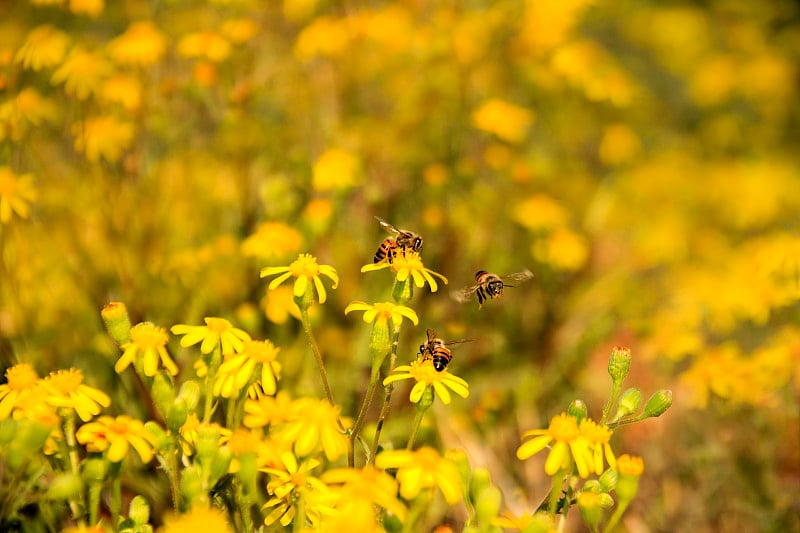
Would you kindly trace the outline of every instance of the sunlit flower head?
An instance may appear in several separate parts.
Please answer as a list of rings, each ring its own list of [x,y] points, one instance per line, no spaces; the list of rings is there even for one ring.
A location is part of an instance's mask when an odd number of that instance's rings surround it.
[[[599,424],[589,419],[583,419],[579,425],[579,429],[581,436],[589,441],[592,459],[592,471],[599,476],[604,470],[603,466],[605,458],[611,468],[615,467],[616,462],[614,454],[609,442],[613,431],[607,427]]]
[[[529,110],[509,103],[500,99],[491,99],[483,104],[472,113],[472,121],[477,128],[496,135],[500,138],[511,143],[519,143],[523,141],[528,130],[534,119],[534,114]]]
[[[75,14],[85,15],[91,18],[96,18],[101,14],[105,6],[105,0],[70,0],[68,5],[71,12]]]
[[[249,399],[245,402],[243,423],[246,427],[257,428],[269,425],[278,426],[295,417],[294,410],[294,402],[286,392],[280,392],[275,396],[266,396],[255,399]]]
[[[134,136],[134,127],[132,123],[120,120],[112,115],[88,118],[84,121],[73,124],[72,131],[75,137],[74,147],[77,152],[84,153],[89,162],[98,162],[101,158],[111,163],[118,161],[124,151],[132,144]]]
[[[67,34],[50,25],[42,25],[31,30],[23,44],[18,51],[15,58],[16,62],[21,62],[25,68],[37,71],[60,64],[64,57],[70,40]]]
[[[264,297],[261,302],[264,313],[267,319],[276,324],[282,324],[286,322],[290,316],[298,320],[301,320],[301,314],[293,295],[293,288],[286,286],[278,287],[271,291],[267,289]]]
[[[102,56],[88,51],[82,48],[74,48],[64,62],[54,73],[51,79],[53,84],[65,83],[65,92],[69,95],[74,96],[80,100],[86,100],[100,88],[102,80],[111,74],[110,66]]]
[[[533,437],[518,448],[517,457],[522,460],[526,459],[537,453],[546,447],[551,446],[551,450],[545,463],[545,473],[551,477],[561,470],[566,470],[575,465],[581,477],[586,478],[593,469],[594,465],[590,443],[580,435],[577,419],[573,416],[563,413],[552,418],[548,429],[526,431],[522,437]]]
[[[430,447],[423,447],[417,450],[392,450],[381,452],[376,458],[375,464],[379,468],[387,469],[392,468],[397,469],[396,477],[400,485],[400,495],[407,500],[412,500],[419,494],[422,489],[430,489],[439,488],[449,505],[453,505],[461,499],[462,495],[460,474],[455,463],[440,455],[438,451]]]
[[[0,223],[7,224],[11,219],[12,215],[16,215],[23,219],[28,217],[30,212],[30,204],[36,200],[37,196],[37,191],[33,183],[33,174],[27,174],[17,175],[8,167],[4,166],[0,166]]]
[[[180,514],[174,513],[169,513],[164,516],[164,525],[158,529],[158,533],[196,533],[202,531],[211,531],[221,533],[233,533],[234,529],[229,523],[224,512],[218,508],[212,507],[206,507],[202,505],[195,505],[188,512]]]
[[[616,468],[620,475],[635,477],[640,477],[644,470],[644,463],[642,458],[638,456],[633,456],[628,454],[624,454],[617,458]]]
[[[206,32],[190,33],[181,38],[177,46],[177,50],[180,55],[191,58],[204,58],[216,63],[223,61],[230,55],[231,50],[231,46],[230,42],[218,34],[213,32],[208,31]]]
[[[395,254],[392,262],[384,261],[365,265],[361,268],[361,272],[366,272],[389,268],[395,273],[395,278],[398,282],[402,282],[406,280],[411,276],[416,287],[422,288],[427,281],[432,293],[438,291],[438,284],[434,277],[438,277],[445,284],[449,283],[446,277],[425,267],[418,252],[407,250],[403,253]]]
[[[7,383],[0,385],[0,420],[6,419],[17,404],[25,404],[26,400],[35,389],[39,381],[39,376],[30,364],[26,363],[20,363],[7,369],[5,375]]]
[[[303,235],[296,229],[281,222],[264,222],[259,225],[255,233],[247,237],[243,242],[241,246],[242,253],[246,256],[259,258],[264,260],[281,259],[299,252],[304,242]]]
[[[104,101],[119,104],[125,111],[132,112],[136,112],[141,108],[142,96],[142,88],[140,80],[133,76],[118,74],[108,78],[103,84],[99,92],[100,99]]]
[[[227,354],[235,352],[241,352],[244,346],[244,342],[250,340],[250,336],[244,331],[235,327],[226,319],[214,317],[203,318],[207,326],[193,326],[181,324],[172,327],[171,332],[176,335],[184,335],[179,344],[184,347],[191,346],[202,341],[200,349],[203,354],[209,354],[219,346],[223,354]]]
[[[395,329],[399,328],[404,317],[411,321],[414,325],[418,325],[418,318],[415,311],[409,307],[398,305],[388,302],[381,302],[373,304],[369,304],[359,301],[354,301],[347,306],[344,312],[346,314],[352,311],[364,311],[363,318],[364,322],[369,323],[387,323],[390,318]]]
[[[467,398],[469,394],[468,383],[463,379],[450,373],[446,367],[443,371],[437,371],[434,367],[431,358],[414,360],[410,365],[401,365],[395,368],[394,372],[383,380],[384,385],[407,379],[415,379],[416,383],[411,390],[409,398],[412,403],[418,403],[422,397],[427,387],[432,386],[436,394],[447,406],[451,401],[451,396],[448,388],[463,398]]]
[[[134,448],[143,462],[147,463],[153,458],[153,447],[150,434],[145,428],[142,422],[126,415],[122,415],[115,418],[110,416],[102,416],[94,421],[84,424],[77,430],[76,437],[79,442],[85,445],[89,452],[105,452],[108,460],[116,463],[122,461],[127,455],[130,447]]]
[[[224,361],[218,369],[213,388],[213,395],[229,398],[247,386],[254,374],[258,373],[258,378],[265,393],[271,395],[276,392],[277,382],[280,376],[281,364],[275,360],[280,350],[267,340],[263,341],[245,340],[241,352],[226,354]]]
[[[322,191],[327,191],[337,189],[345,189],[357,185],[359,180],[359,161],[356,156],[347,151],[339,149],[329,149],[322,153],[313,166],[312,186],[315,190]]]
[[[88,421],[94,416],[100,413],[102,407],[108,407],[111,403],[108,395],[98,389],[83,384],[83,375],[80,370],[72,368],[70,369],[51,372],[42,382],[46,392],[48,403],[57,407],[74,410],[83,421]]]
[[[346,520],[361,515],[361,507],[364,506],[371,510],[368,517],[365,512],[363,523],[357,528],[346,528],[351,530],[366,531],[373,531],[377,525],[373,506],[379,506],[397,517],[402,523],[406,518],[407,510],[404,504],[397,498],[398,490],[398,483],[394,478],[382,470],[372,467],[365,467],[360,469],[348,468],[339,468],[326,471],[320,478],[336,493],[337,505],[337,515]],[[325,524],[330,527],[334,524]],[[346,522],[341,522],[342,527]]]
[[[547,512],[525,513],[517,516],[508,510],[504,510],[499,516],[492,519],[492,524],[499,527],[516,531],[533,531],[551,533],[557,533],[558,529],[553,518],[551,518]]]
[[[119,64],[144,67],[157,63],[162,57],[166,50],[166,38],[151,21],[140,21],[131,24],[123,34],[111,40],[107,45],[110,56]]]
[[[302,398],[294,401],[292,418],[280,430],[282,436],[294,442],[294,450],[298,457],[305,457],[322,450],[330,462],[347,453],[349,446],[349,440],[340,429],[338,424],[339,420],[340,408],[332,405],[326,400],[319,400],[311,398]]]
[[[291,277],[295,277],[293,292],[295,298],[300,298],[306,293],[309,283],[313,281],[320,303],[325,303],[327,295],[325,288],[319,275],[324,275],[333,281],[332,289],[338,286],[339,279],[335,269],[328,265],[318,265],[316,257],[306,254],[301,254],[295,261],[288,266],[282,267],[266,267],[261,270],[260,277],[267,277],[280,274],[270,282],[268,288],[272,290]]]
[[[286,452],[281,455],[281,464],[274,468],[266,468],[262,470],[270,476],[266,491],[273,497],[261,508],[266,514],[264,523],[269,526],[278,520],[283,526],[289,526],[296,514],[296,506],[299,501],[303,501],[306,518],[313,528],[319,524],[322,516],[332,513],[333,496],[326,485],[310,473],[319,466],[320,462],[314,459],[308,459],[300,463],[292,453]]]
[[[57,121],[59,114],[59,109],[54,101],[44,97],[33,87],[26,87],[20,89],[14,97],[0,104],[0,141],[7,139],[20,141],[28,131],[46,121],[52,123]]]
[[[148,322],[144,322],[133,327],[130,332],[131,340],[120,347],[125,351],[114,366],[116,373],[121,373],[138,358],[141,358],[144,374],[148,376],[154,376],[158,370],[159,360],[170,375],[178,374],[178,368],[167,352],[166,347],[168,336],[165,329]]]

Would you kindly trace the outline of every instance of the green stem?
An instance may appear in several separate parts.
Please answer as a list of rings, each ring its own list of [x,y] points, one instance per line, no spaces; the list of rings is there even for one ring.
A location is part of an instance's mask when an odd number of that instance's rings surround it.
[[[412,450],[416,440],[422,420],[424,416],[426,410],[421,409],[417,409],[414,421],[413,422],[410,436],[407,445],[407,450]]]
[[[89,517],[90,524],[97,524],[99,511],[102,487],[102,482],[94,480],[90,482],[88,493]]]
[[[176,433],[168,450],[167,463],[168,476],[174,511],[179,511],[181,507],[181,502],[180,477],[178,466],[178,459],[180,451],[180,435]]]
[[[624,513],[629,503],[630,502],[621,502],[615,510],[605,527],[602,533],[610,533],[614,529]]]
[[[569,479],[571,475],[570,471],[566,469],[561,469],[553,477],[551,491],[549,496],[548,509],[549,516],[554,520],[557,512],[558,501],[561,496],[562,490],[565,484]]]
[[[76,427],[75,414],[73,410],[65,418],[63,430],[64,436],[64,441],[66,444],[70,467],[72,474],[76,476],[80,476],[80,467],[79,463],[80,459],[78,454],[76,438]],[[81,502],[74,496],[70,497],[69,505],[74,518],[79,526],[85,526],[85,522]]]
[[[391,382],[385,389],[386,393],[377,424],[369,459],[368,464],[374,466],[375,457],[380,439],[380,435],[384,424],[388,416],[390,408],[391,398],[394,386]],[[391,374],[395,368],[397,357],[396,353],[397,349],[396,334],[393,343],[388,372],[387,375]]]
[[[112,463],[111,468],[111,472],[113,477],[112,484],[111,506],[112,520],[112,524],[115,531],[119,526],[122,503],[121,484],[120,468],[121,463]]]
[[[317,362],[327,399],[331,405],[335,406],[336,404],[334,400],[327,376],[322,356],[312,330],[307,308],[301,308],[301,320],[305,333],[308,338],[314,356]]]
[[[357,418],[350,435],[350,447],[348,457],[348,463],[349,467],[354,467],[354,452],[355,442],[363,427],[366,418],[366,414],[375,392],[380,376],[380,364],[373,363],[369,385],[365,397],[363,401]]]
[[[606,424],[611,409],[616,402],[621,390],[622,381],[615,381],[613,384],[612,393],[608,403],[605,404],[603,408],[602,415],[600,423],[602,425]]]
[[[205,381],[205,396],[203,421],[205,424],[209,424],[213,411],[213,387],[217,371],[222,361],[221,349],[218,343],[210,358]]]
[[[302,495],[296,495],[295,508],[295,516],[293,520],[293,527],[292,529],[293,533],[299,533],[305,530],[306,515],[305,510],[305,503],[304,499]]]

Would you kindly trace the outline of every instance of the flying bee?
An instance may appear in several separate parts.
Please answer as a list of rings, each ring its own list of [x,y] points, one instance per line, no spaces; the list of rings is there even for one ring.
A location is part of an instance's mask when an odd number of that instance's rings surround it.
[[[476,294],[480,308],[486,300],[496,298],[502,296],[504,287],[515,287],[506,283],[506,281],[516,281],[523,282],[534,277],[533,273],[528,270],[507,275],[501,276],[480,269],[475,275],[476,284],[466,287],[453,296],[462,304],[470,299]]]
[[[393,237],[388,237],[379,245],[372,262],[377,263],[385,259],[391,264],[399,251],[405,252],[407,249],[418,253],[422,246],[422,237],[418,234],[410,231],[398,229],[391,224],[376,216],[382,228],[393,234]]]
[[[445,346],[467,342],[471,342],[471,339],[456,341],[452,341],[445,343],[442,339],[437,336],[436,332],[432,329],[426,329],[427,341],[420,345],[419,353],[423,360],[430,359],[436,371],[441,372],[447,367],[452,358],[451,351]]]

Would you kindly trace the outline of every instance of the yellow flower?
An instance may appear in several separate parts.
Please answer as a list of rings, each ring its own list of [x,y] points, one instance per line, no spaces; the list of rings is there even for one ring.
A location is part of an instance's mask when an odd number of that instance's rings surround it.
[[[295,56],[302,60],[312,59],[317,56],[336,57],[341,55],[347,48],[350,43],[351,36],[345,22],[329,16],[321,16],[316,18],[301,31],[297,38],[294,50]]]
[[[376,458],[375,464],[378,468],[387,469],[397,469],[396,477],[400,485],[400,493],[403,498],[409,501],[414,499],[422,489],[432,489],[439,487],[449,506],[459,502],[462,496],[460,475],[457,466],[450,460],[440,455],[438,451],[430,447],[423,447],[417,450],[392,450],[381,452]]]
[[[26,404],[26,398],[30,396],[35,389],[39,382],[39,376],[30,364],[26,363],[20,363],[7,369],[5,375],[7,383],[0,385],[0,420],[6,419],[17,404],[22,405]]]
[[[246,340],[240,353],[227,353],[224,361],[218,369],[213,388],[213,395],[229,398],[246,386],[254,374],[258,374],[260,382],[266,394],[273,395],[276,391],[276,383],[280,376],[281,364],[275,360],[279,351],[269,340],[260,341]]]
[[[325,303],[327,295],[325,288],[320,278],[321,273],[332,280],[334,289],[338,286],[339,278],[334,268],[328,265],[318,265],[317,259],[309,254],[301,254],[293,263],[285,267],[267,267],[260,270],[260,277],[267,277],[277,274],[281,274],[271,281],[268,287],[272,291],[291,276],[296,278],[293,289],[294,298],[300,298],[305,294],[308,287],[309,281],[313,281],[314,286],[319,297],[319,303]]]
[[[510,510],[504,510],[498,517],[494,517],[491,521],[492,525],[506,529],[510,529],[518,531],[526,531],[529,526],[531,526],[530,531],[544,532],[549,533],[557,533],[558,529],[553,519],[545,512],[539,512],[532,514],[528,513],[524,513],[519,516],[515,516]]]
[[[303,235],[297,230],[281,222],[264,222],[259,225],[255,233],[247,237],[243,242],[241,246],[242,253],[246,256],[267,260],[274,259],[281,259],[290,254],[298,253],[303,245]]]
[[[552,444],[551,449],[545,464],[545,474],[552,476],[562,470],[570,469],[573,465],[577,466],[578,474],[585,479],[593,468],[593,457],[589,442],[581,436],[576,417],[563,413],[552,418],[548,429],[526,431],[522,437],[534,437],[521,445],[517,451],[517,457],[522,460],[526,459]]]
[[[407,250],[403,253],[399,253],[395,255],[392,263],[385,261],[365,265],[361,268],[361,272],[366,272],[378,270],[389,267],[395,274],[397,282],[402,282],[406,280],[411,276],[417,288],[422,288],[427,282],[430,287],[431,292],[436,292],[439,286],[433,276],[440,278],[444,284],[448,283],[447,278],[442,275],[424,267],[419,253]]]
[[[221,533],[233,533],[234,530],[227,520],[224,512],[219,509],[212,507],[204,507],[200,505],[195,505],[188,512],[181,514],[174,513],[166,514],[164,518],[164,525],[158,529],[158,533],[196,533],[202,531],[211,531]]]
[[[61,533],[107,533],[107,530],[100,524],[94,526],[82,525],[67,527],[61,530]]]
[[[55,123],[60,112],[52,100],[42,97],[36,89],[27,87],[22,89],[13,97],[0,105],[0,141],[7,139],[20,142],[31,126],[38,126],[44,121]]]
[[[336,507],[338,512],[335,516],[347,520],[352,516],[359,516],[361,507],[365,506],[371,510],[377,505],[393,514],[402,522],[406,520],[407,510],[404,504],[397,498],[398,490],[397,481],[384,471],[373,467],[365,467],[360,469],[346,468],[339,468],[327,471],[320,478],[335,492],[338,503]],[[365,514],[366,524],[362,527],[338,528],[339,531],[346,529],[361,531],[376,530],[375,513],[371,512],[368,518]],[[326,526],[332,531],[336,531],[335,524],[330,524],[326,521]]]
[[[94,18],[98,17],[102,13],[105,4],[105,0],[70,0],[69,5],[70,11],[75,14],[82,14]]]
[[[111,163],[118,161],[123,151],[131,145],[134,137],[134,126],[129,122],[119,120],[112,116],[101,116],[87,119],[83,122],[75,123],[71,129],[75,137],[74,146],[76,151],[84,153],[88,161],[97,162],[102,158]]]
[[[516,144],[523,141],[527,132],[534,119],[534,114],[529,110],[509,103],[500,99],[490,99],[473,112],[472,117],[473,124],[479,129],[491,133],[504,140]]]
[[[185,57],[205,58],[213,62],[220,62],[225,60],[230,54],[231,50],[231,46],[230,42],[214,32],[192,33],[183,36],[176,47],[179,54]]]
[[[523,200],[512,209],[511,215],[514,220],[526,228],[532,231],[551,230],[564,225],[569,221],[569,213],[567,209],[550,196],[543,194],[537,194]]]
[[[114,60],[118,63],[126,65],[145,67],[157,63],[163,56],[166,50],[166,40],[164,36],[151,21],[139,21],[131,24],[123,34],[111,40],[107,45],[109,53]]]
[[[250,341],[250,336],[244,331],[234,327],[227,319],[212,317],[203,318],[207,326],[176,325],[171,328],[171,332],[176,335],[184,335],[180,342],[181,346],[186,347],[202,342],[200,349],[202,354],[209,354],[220,345],[223,354],[242,351],[245,341]]]
[[[27,218],[30,211],[29,204],[37,199],[37,191],[33,184],[33,175],[29,174],[15,175],[8,166],[0,166],[0,223],[8,223],[15,212],[21,218]]]
[[[536,240],[531,249],[532,255],[541,262],[549,263],[560,270],[575,271],[583,267],[589,257],[589,246],[585,238],[581,235],[565,227],[554,230],[546,239]]]
[[[201,435],[201,431],[205,435],[211,435],[218,440],[219,446],[225,445],[230,437],[232,431],[215,423],[201,423],[196,413],[190,413],[187,417],[186,421],[180,429],[182,451],[185,456],[189,456],[193,455],[197,448]]]
[[[360,301],[354,301],[347,306],[344,312],[346,314],[352,311],[364,311],[363,320],[367,323],[387,323],[390,318],[396,330],[400,327],[404,317],[410,320],[414,325],[418,325],[418,318],[414,310],[408,307],[394,304],[389,302],[384,302],[376,303],[371,305]]]
[[[258,26],[255,21],[248,18],[233,18],[225,21],[221,27],[221,33],[232,42],[237,44],[241,44],[246,42],[253,38],[258,32]]]
[[[270,425],[277,426],[284,423],[289,420],[294,416],[294,402],[286,392],[280,392],[275,397],[267,396],[256,399],[248,399],[245,403],[244,407],[245,415],[242,423],[247,427],[254,428]]]
[[[25,42],[16,53],[15,61],[23,64],[24,68],[38,71],[44,68],[49,68],[59,64],[64,58],[69,42],[69,36],[50,25],[43,25],[35,28],[29,33]]]
[[[276,324],[282,324],[286,322],[290,315],[300,321],[301,317],[300,309],[294,301],[293,288],[289,287],[278,287],[271,292],[267,289],[264,297],[261,302],[266,318]]]
[[[108,460],[115,463],[121,462],[128,453],[130,447],[134,448],[144,463],[149,463],[153,456],[153,447],[150,436],[142,422],[126,415],[122,415],[115,418],[108,416],[101,416],[96,420],[83,425],[77,430],[76,437],[79,443],[86,445],[88,452],[105,452]]]
[[[131,340],[120,347],[125,351],[115,365],[115,371],[120,375],[140,354],[142,361],[142,367],[145,375],[153,376],[157,373],[159,359],[169,374],[175,376],[178,372],[178,368],[167,352],[166,347],[168,336],[164,329],[148,322],[144,322],[133,327],[130,332]]]
[[[72,368],[67,370],[60,370],[52,372],[43,380],[43,385],[46,391],[48,403],[57,407],[74,410],[83,421],[88,421],[94,416],[100,413],[102,407],[108,407],[111,399],[103,392],[87,385],[83,384],[83,375],[80,370]]]
[[[264,521],[267,527],[278,520],[285,527],[291,523],[295,516],[297,503],[302,500],[307,519],[314,528],[319,523],[323,514],[330,514],[332,510],[330,504],[334,501],[327,486],[317,478],[311,475],[311,471],[320,465],[319,461],[310,458],[299,465],[296,458],[291,452],[281,454],[281,468],[266,468],[262,470],[270,475],[270,480],[267,484],[267,492],[273,496],[261,509],[269,512]]]
[[[610,467],[614,469],[616,462],[614,454],[609,442],[613,431],[607,427],[600,425],[589,419],[583,419],[579,425],[579,429],[581,436],[589,442],[591,451],[593,468],[594,473],[598,475],[603,474],[603,458],[605,457]]]
[[[102,85],[99,96],[104,101],[120,104],[124,110],[131,112],[135,112],[139,110],[141,106],[142,96],[142,88],[139,80],[134,77],[125,75],[114,75],[106,80]]]
[[[642,458],[637,456],[632,456],[628,454],[624,454],[617,458],[616,469],[620,475],[635,477],[640,477],[644,470],[644,463]]]
[[[346,454],[349,448],[349,440],[338,427],[340,408],[332,405],[326,400],[320,400],[309,398],[300,398],[293,403],[291,419],[279,429],[281,436],[293,442],[295,454],[299,457],[308,456],[322,449],[330,462]]]
[[[419,402],[428,386],[432,386],[436,394],[446,406],[452,401],[448,388],[463,398],[467,398],[469,394],[468,383],[460,377],[450,374],[447,368],[442,371],[437,371],[434,367],[431,358],[414,360],[410,365],[401,365],[395,368],[394,372],[383,381],[384,386],[405,379],[414,378],[417,382],[411,390],[409,400],[414,403]]]
[[[78,47],[73,49],[65,61],[54,73],[51,79],[53,84],[65,83],[65,92],[81,100],[86,100],[100,88],[101,81],[110,74],[110,68],[107,62],[100,56]]]
[[[329,149],[322,153],[313,166],[313,170],[312,187],[318,191],[327,191],[335,189],[343,189],[352,187],[358,184],[359,172],[359,160],[352,154],[346,151],[339,149]]]

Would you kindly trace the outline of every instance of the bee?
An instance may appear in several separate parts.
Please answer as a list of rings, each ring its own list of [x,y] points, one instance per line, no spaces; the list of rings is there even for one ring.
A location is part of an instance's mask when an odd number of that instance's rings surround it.
[[[456,341],[452,341],[445,343],[442,339],[437,336],[436,332],[432,329],[426,329],[427,341],[419,346],[419,354],[423,360],[430,359],[436,371],[441,372],[447,367],[452,358],[451,351],[445,346],[467,342],[471,342],[471,339]]]
[[[418,253],[422,246],[422,237],[418,234],[410,231],[398,229],[391,224],[376,216],[382,228],[393,234],[393,237],[388,237],[381,243],[376,252],[372,262],[377,263],[385,259],[391,264],[398,251],[405,252],[407,249]]]
[[[480,269],[475,275],[476,284],[466,287],[454,295],[457,300],[463,303],[471,299],[473,295],[477,295],[479,307],[487,300],[502,296],[504,287],[514,287],[505,283],[507,280],[523,282],[533,277],[533,273],[527,270],[504,276],[500,276]]]

